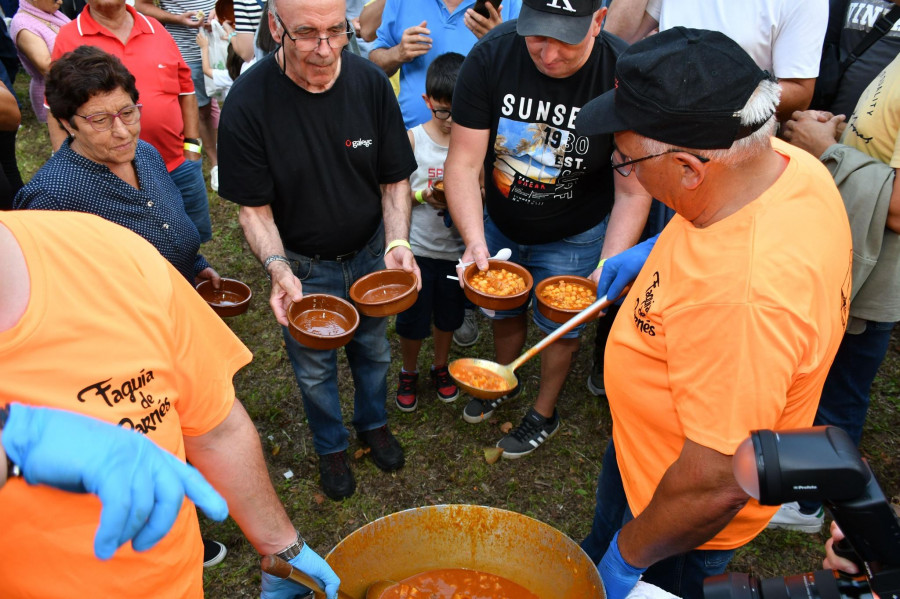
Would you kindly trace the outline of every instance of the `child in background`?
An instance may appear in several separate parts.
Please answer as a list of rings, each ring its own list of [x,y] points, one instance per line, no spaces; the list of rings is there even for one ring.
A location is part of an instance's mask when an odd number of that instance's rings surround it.
[[[415,411],[417,404],[418,358],[423,341],[431,333],[433,320],[434,356],[430,373],[438,398],[445,402],[453,402],[460,393],[449,374],[447,366],[453,333],[464,321],[464,294],[456,281],[446,279],[448,275],[456,276],[456,264],[465,247],[456,228],[445,226],[443,216],[447,203],[434,197],[433,184],[442,178],[450,138],[452,94],[463,56],[452,52],[439,55],[429,66],[426,76],[426,93],[423,98],[433,115],[430,120],[407,131],[419,168],[410,176],[412,210],[409,241],[422,275],[422,287],[415,305],[397,316],[396,328],[400,341],[403,364],[399,377],[396,400],[397,407],[404,412]]]
[[[231,43],[227,45],[226,69],[212,69],[209,53],[209,40],[205,31],[200,31],[196,37],[196,42],[200,48],[203,74],[213,80],[216,90],[222,90],[222,98],[226,95],[234,81],[244,69],[245,65],[243,60],[233,49]],[[236,34],[227,21],[223,25],[229,38]],[[245,66],[249,67],[253,60]]]

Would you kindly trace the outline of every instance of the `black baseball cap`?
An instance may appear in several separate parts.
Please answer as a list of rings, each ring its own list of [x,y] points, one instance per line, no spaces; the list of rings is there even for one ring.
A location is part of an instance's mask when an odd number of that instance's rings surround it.
[[[728,149],[738,139],[748,136],[767,122],[771,113],[757,123],[741,125],[739,114],[762,80],[771,79],[736,42],[720,32],[675,27],[644,39],[628,48],[617,60],[615,88],[588,102],[580,111],[575,124],[579,135],[592,135],[632,130],[643,136],[673,145],[697,149]]]
[[[523,0],[517,22],[517,33],[521,36],[535,36],[550,37],[571,45],[577,44],[583,40],[589,31],[594,13],[601,8],[601,0]]]

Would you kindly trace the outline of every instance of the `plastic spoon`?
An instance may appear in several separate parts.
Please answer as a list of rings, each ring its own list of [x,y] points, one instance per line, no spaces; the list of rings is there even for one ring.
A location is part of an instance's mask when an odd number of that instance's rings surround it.
[[[474,397],[489,400],[498,398],[510,392],[518,383],[514,371],[543,350],[548,346],[579,325],[587,321],[599,312],[613,303],[617,300],[609,300],[605,295],[567,321],[508,365],[502,365],[489,360],[470,358],[457,359],[450,363],[449,368],[450,373],[461,389]],[[475,367],[484,369],[498,376],[505,383],[506,387],[499,390],[491,390],[475,387],[460,380],[452,374],[459,368]],[[627,293],[628,287],[621,294]]]
[[[512,253],[511,248],[502,248],[493,256],[488,259],[491,260],[507,260],[511,257]],[[474,263],[474,261],[464,262],[463,263],[460,258],[460,260],[456,267],[457,268],[464,268]],[[458,277],[451,275],[447,275],[448,279],[459,281]]]

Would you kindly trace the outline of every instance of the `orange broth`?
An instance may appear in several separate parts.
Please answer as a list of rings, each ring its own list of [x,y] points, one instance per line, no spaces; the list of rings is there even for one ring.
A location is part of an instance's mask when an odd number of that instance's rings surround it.
[[[406,579],[382,594],[379,599],[540,599],[538,596],[516,583],[497,575],[466,569],[435,569],[418,574]]]
[[[460,365],[451,365],[451,375],[458,381],[468,386],[486,391],[501,391],[509,388],[507,382],[499,375],[491,371],[481,367],[469,365]]]

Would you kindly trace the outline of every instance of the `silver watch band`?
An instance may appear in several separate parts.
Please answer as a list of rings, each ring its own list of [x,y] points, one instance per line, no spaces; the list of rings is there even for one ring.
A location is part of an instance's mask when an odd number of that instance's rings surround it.
[[[271,255],[266,258],[263,264],[264,268],[266,272],[266,276],[271,280],[271,276],[268,270],[270,264],[276,261],[280,261],[286,263],[290,268],[291,264],[289,259],[285,256],[275,254],[277,255]]]
[[[296,541],[281,551],[275,554],[275,555],[284,560],[289,562],[292,559],[299,555],[305,544],[305,542],[297,529],[296,534]]]

